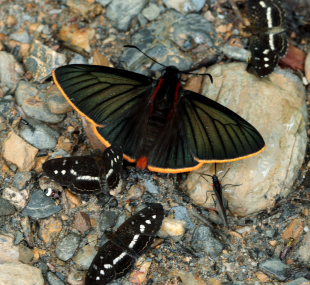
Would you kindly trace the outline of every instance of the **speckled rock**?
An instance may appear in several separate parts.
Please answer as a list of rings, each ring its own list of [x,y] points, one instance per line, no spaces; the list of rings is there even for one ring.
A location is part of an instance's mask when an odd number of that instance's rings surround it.
[[[3,144],[3,156],[7,161],[16,165],[20,171],[30,171],[35,165],[35,157],[38,151],[38,149],[32,146],[25,141],[17,135],[12,131],[11,131]]]
[[[130,0],[126,1],[120,0],[113,0],[108,6],[106,14],[109,19],[114,23],[115,27],[119,29],[119,30],[126,31],[128,28],[132,19],[139,14],[148,1],[144,0]]]
[[[56,251],[55,251],[58,258],[64,261],[66,261],[73,257],[78,246],[80,241],[80,237],[77,235],[73,233],[70,233],[60,240],[58,240],[56,247]]]
[[[209,227],[203,226],[198,226],[194,231],[191,242],[192,247],[198,255],[208,254],[215,258],[216,257],[220,255],[224,247],[222,243],[214,237]]]
[[[45,244],[49,246],[58,236],[60,233],[63,227],[62,225],[62,221],[56,218],[52,217],[48,218],[50,219],[46,219],[40,220],[40,229],[39,234],[40,238],[44,241]]]
[[[32,194],[30,200],[27,205],[25,209],[22,211],[21,215],[24,216],[28,216],[33,218],[34,219],[39,219],[48,217],[60,211],[63,208],[59,205],[55,205],[55,204],[54,200],[50,197],[46,196],[43,191],[39,190],[35,190]]]
[[[191,14],[181,17],[173,24],[171,29],[172,39],[179,47],[185,51],[190,50],[198,45],[204,44],[210,47],[214,46],[213,41],[211,34],[214,37],[215,32],[213,26],[210,22],[200,15],[196,14]]]
[[[88,214],[84,212],[79,212],[75,215],[73,227],[77,229],[77,230],[83,234],[85,234],[91,227],[91,223],[90,218]]]
[[[3,190],[2,197],[7,200],[19,210],[22,210],[26,206],[29,195],[29,191],[25,190],[20,191],[17,189],[13,187],[8,187]]]
[[[299,278],[293,281],[290,281],[283,284],[285,285],[309,285],[310,283],[310,281],[307,279],[302,277],[300,278]]]
[[[47,106],[46,92],[38,90],[35,86],[28,82],[24,81],[20,81],[15,94],[17,102],[23,109],[27,116],[44,122],[51,123],[58,123],[62,121],[65,115],[59,114],[53,114]]]
[[[117,221],[118,217],[117,213],[115,211],[111,211],[110,210],[106,211],[103,211],[100,215],[99,222],[99,226],[101,231],[104,232],[104,230],[114,227]]]
[[[0,86],[4,91],[9,92],[14,92],[19,81],[24,73],[22,66],[15,60],[14,56],[6,52],[2,51],[0,51]]]
[[[20,136],[33,146],[39,149],[52,149],[56,147],[59,135],[56,131],[44,124],[39,121],[31,119],[28,119],[28,125],[23,125],[20,130]]]
[[[7,263],[3,264],[0,264],[0,284],[13,285],[21,284],[26,285],[44,285],[44,282],[40,269],[37,268],[32,266],[21,263]],[[15,282],[18,280],[18,283]]]
[[[40,42],[35,40],[31,48],[30,55],[25,61],[26,70],[31,73],[35,81],[40,81],[46,77],[50,75],[55,68],[63,65],[66,63],[66,59],[65,55],[58,53]]]
[[[288,71],[277,71],[271,74],[268,79],[261,79],[245,71],[246,65],[242,63],[233,63],[222,65],[216,65],[208,69],[214,80],[214,84],[210,84],[208,77],[204,87],[203,94],[231,109],[255,126],[264,138],[267,148],[264,152],[254,157],[227,164],[217,164],[219,179],[230,168],[222,184],[241,185],[237,187],[225,187],[224,195],[228,202],[230,211],[237,215],[244,216],[272,207],[275,203],[276,197],[288,195],[303,163],[307,140],[306,122],[307,118],[305,99],[305,89],[299,78]],[[211,208],[215,206],[210,192],[210,182],[205,181],[199,174],[193,172],[188,175],[187,185],[189,194],[196,203]],[[196,172],[214,174],[214,164],[204,166]]]

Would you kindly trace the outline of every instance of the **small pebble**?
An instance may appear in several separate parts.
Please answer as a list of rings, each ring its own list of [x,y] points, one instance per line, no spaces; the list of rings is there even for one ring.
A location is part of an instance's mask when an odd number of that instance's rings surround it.
[[[29,192],[26,190],[19,191],[19,190],[13,187],[8,187],[3,190],[2,197],[3,198],[7,200],[19,210],[20,210],[24,209],[27,203]]]
[[[161,237],[167,237],[180,238],[184,235],[186,226],[186,222],[184,221],[174,219],[170,218],[164,218],[160,231],[158,235]]]
[[[32,176],[31,172],[29,171],[25,172],[17,172],[14,177],[13,183],[16,188],[20,190],[24,189],[29,181],[31,180]]]
[[[274,278],[280,281],[285,281],[289,276],[288,269],[289,271],[289,266],[285,264],[280,260],[276,258],[274,258],[266,261],[259,265],[259,268],[265,273],[273,278]]]
[[[49,271],[47,274],[47,280],[49,283],[49,285],[65,285],[65,283],[53,273]]]
[[[88,244],[81,248],[79,250],[75,256],[74,255],[73,260],[77,266],[79,270],[87,270],[89,267],[92,261],[97,253],[97,250],[92,245]]]
[[[73,233],[70,233],[63,238],[59,240],[58,241],[56,245],[56,250],[55,252],[57,257],[62,260],[65,261],[66,261],[73,257],[74,254],[79,245],[80,239],[81,238],[77,235]]]
[[[16,212],[15,207],[11,204],[10,204],[8,200],[1,198],[0,199],[0,216],[7,216],[12,215]]]
[[[212,257],[216,257],[220,255],[221,254],[224,247],[222,243],[214,237],[214,236],[209,227],[203,226],[198,226],[194,231],[192,238],[191,243],[192,248],[198,253],[196,254],[202,255],[205,253],[211,255]]]
[[[90,218],[88,214],[84,212],[79,212],[75,215],[73,227],[77,229],[79,231],[84,235],[91,227],[91,223]]]

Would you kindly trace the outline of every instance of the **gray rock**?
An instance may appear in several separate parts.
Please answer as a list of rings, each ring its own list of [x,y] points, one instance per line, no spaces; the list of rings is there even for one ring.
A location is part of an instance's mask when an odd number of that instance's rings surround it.
[[[26,207],[21,213],[22,216],[29,216],[35,219],[39,219],[48,217],[60,211],[63,208],[60,206],[55,204],[54,200],[50,197],[46,196],[43,191],[39,190],[35,190],[32,194],[27,206]]]
[[[47,274],[47,280],[49,283],[49,285],[65,285],[65,283],[53,273],[49,271]]]
[[[172,39],[182,50],[187,51],[201,44],[208,45],[206,46],[212,47],[214,44],[214,39],[210,36],[215,34],[214,28],[211,22],[210,22],[200,15],[196,14],[190,14],[185,16],[178,19],[172,26],[173,31],[172,32]]]
[[[126,1],[120,0],[114,0],[108,6],[106,14],[108,18],[112,21],[113,21],[115,27],[120,30],[124,31],[128,30],[128,28],[132,19],[139,14],[148,1],[146,0],[130,0]]]
[[[29,57],[26,58],[25,63],[26,70],[31,73],[35,81],[40,81],[48,76],[50,76],[53,70],[58,67],[63,65],[66,63],[66,59],[65,55],[58,53],[52,49],[44,45],[40,42],[36,40],[32,45]]]
[[[33,85],[28,82],[24,81],[20,81],[16,90],[15,94],[17,102],[23,109],[27,116],[44,122],[51,123],[58,123],[63,120],[65,115],[61,114],[53,114],[49,109],[46,102],[47,100],[47,96],[45,92],[39,90]]]
[[[164,0],[165,5],[169,8],[173,8],[182,13],[198,12],[202,9],[206,2],[206,0]]]
[[[0,198],[0,216],[4,216],[13,215],[16,211],[14,206],[12,205],[6,200],[2,198]]]
[[[275,258],[266,261],[259,265],[259,267],[262,271],[268,275],[273,277],[280,281],[285,281],[289,276],[289,266],[283,263],[280,259]]]
[[[185,221],[186,223],[186,228],[188,229],[192,229],[196,226],[195,225],[189,215],[186,207],[182,206],[176,206],[178,207],[173,207],[172,210],[174,211],[175,215],[175,219]]]
[[[224,246],[221,242],[214,238],[214,236],[209,227],[203,226],[199,226],[194,230],[192,238],[191,243],[192,248],[196,251],[198,255],[201,255],[205,253],[211,255],[212,257],[216,257],[220,255],[222,251]]]
[[[103,232],[107,229],[114,227],[117,221],[118,217],[117,213],[115,211],[107,210],[108,211],[104,211],[100,214],[99,223],[99,227],[102,232]]]
[[[80,239],[81,238],[77,235],[73,233],[69,233],[68,235],[58,241],[57,243],[55,252],[58,258],[64,261],[71,259],[79,245]]]
[[[20,190],[24,189],[27,183],[32,177],[31,172],[27,171],[28,172],[17,172],[14,177],[13,183],[16,188]]]
[[[24,43],[30,43],[31,39],[27,31],[23,30],[25,31],[17,32],[10,34],[9,38],[16,41]]]
[[[159,16],[160,12],[160,8],[156,5],[152,3],[151,3],[144,9],[143,9],[142,13],[144,17],[150,21],[154,20]]]
[[[51,149],[55,148],[57,144],[57,140],[59,136],[57,132],[46,125],[40,122],[35,120],[27,119],[29,125],[24,125],[20,131],[20,136],[33,146],[39,149]]]
[[[14,56],[6,52],[2,51],[0,51],[0,86],[3,90],[7,90],[7,92],[14,92],[16,88],[17,84],[23,75],[24,73],[22,66],[15,60]]]
[[[286,285],[309,285],[310,283],[310,281],[307,279],[302,277],[300,278],[299,278],[295,280],[285,283],[283,284]]]

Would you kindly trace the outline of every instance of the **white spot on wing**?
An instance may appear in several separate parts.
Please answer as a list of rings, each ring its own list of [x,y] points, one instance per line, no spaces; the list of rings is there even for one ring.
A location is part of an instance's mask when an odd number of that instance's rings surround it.
[[[58,170],[54,170],[54,174],[58,175],[56,174],[58,174]]]
[[[269,43],[271,50],[275,50],[274,41],[274,36],[271,32],[269,35]]]
[[[110,169],[106,175],[106,179],[110,177],[109,176],[113,173],[113,169]]]
[[[269,64],[264,64],[264,67],[269,67]]]
[[[271,7],[268,7],[267,10],[267,15],[266,13],[267,21],[268,28],[272,28],[273,25],[271,11]]]
[[[110,264],[104,264],[104,268],[107,269],[113,268],[114,267]]]
[[[78,180],[95,181],[93,180],[99,181],[99,177],[95,177],[87,175],[83,176],[78,176],[77,179]]]
[[[104,275],[105,274],[104,270],[101,269],[100,272],[101,275]]]
[[[140,235],[139,234],[135,234],[137,235],[134,235],[133,239],[130,243],[128,247],[131,248],[133,248],[137,241]]]
[[[96,279],[98,282],[100,280],[100,276],[97,276]]]
[[[268,57],[264,57],[264,61],[269,61],[269,58]]]
[[[148,224],[151,224],[151,221],[149,220],[144,221]]]
[[[264,1],[260,1],[259,3],[261,7],[266,8],[266,5]]]
[[[66,170],[62,170],[61,172],[63,176],[64,175],[66,174]]]
[[[114,265],[125,256],[126,256],[127,252],[124,252],[122,253],[117,257],[113,260],[113,263]]]
[[[269,49],[265,49],[263,52],[263,54],[267,55],[270,51]]]
[[[67,161],[65,158],[62,163],[62,166],[65,166]]]
[[[72,170],[71,168],[70,173],[75,176],[77,175],[77,172],[73,169]]]
[[[145,226],[144,225],[140,225],[140,232],[143,233],[144,233],[145,230]]]
[[[156,215],[153,215],[152,218],[155,219],[156,219]]]

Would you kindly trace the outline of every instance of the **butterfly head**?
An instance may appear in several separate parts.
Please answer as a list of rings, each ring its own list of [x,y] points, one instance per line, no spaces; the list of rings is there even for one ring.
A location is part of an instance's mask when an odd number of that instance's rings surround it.
[[[169,80],[173,80],[173,79],[178,81],[179,79],[180,81],[181,74],[180,70],[175,66],[168,66],[164,68],[162,72],[162,78],[168,79]]]

